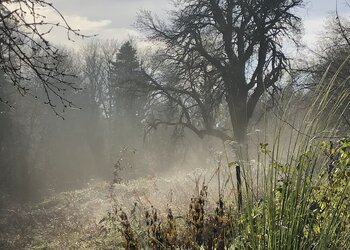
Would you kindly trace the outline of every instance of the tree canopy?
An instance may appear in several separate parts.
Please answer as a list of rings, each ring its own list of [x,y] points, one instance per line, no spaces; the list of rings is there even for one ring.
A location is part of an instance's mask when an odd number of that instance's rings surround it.
[[[277,84],[283,72],[288,66],[289,60],[282,49],[284,40],[289,39],[293,41],[300,31],[301,21],[294,11],[302,5],[302,0],[200,0],[183,1],[175,1],[176,10],[172,12],[168,21],[162,21],[145,11],[140,14],[138,22],[140,28],[148,34],[149,38],[160,43],[164,48],[158,69],[163,67],[167,73],[159,74],[159,70],[148,72],[149,84],[157,93],[166,99],[171,100],[179,109],[177,121],[154,120],[154,127],[161,124],[174,125],[180,125],[189,128],[201,137],[211,135],[227,140],[245,142],[249,121],[260,98],[268,88],[273,88]],[[220,107],[228,110],[229,116],[229,128],[220,125],[217,119]],[[168,77],[171,72],[173,77]]]

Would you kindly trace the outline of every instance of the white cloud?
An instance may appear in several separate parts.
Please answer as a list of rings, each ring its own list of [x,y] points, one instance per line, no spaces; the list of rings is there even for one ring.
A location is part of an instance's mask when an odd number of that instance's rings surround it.
[[[75,15],[65,15],[65,19],[72,29],[79,30],[79,34],[90,36],[94,36],[106,31],[113,21],[105,19],[99,20],[93,20],[83,16]],[[67,30],[61,27],[56,27],[54,26],[52,30],[46,37],[49,41],[57,45],[70,47],[71,48],[79,48],[84,41],[85,40],[78,36],[76,36],[71,32],[67,33]],[[64,20],[53,10],[49,9],[41,9],[40,13],[46,17],[44,21],[51,23],[59,23],[65,27]],[[49,27],[41,27],[42,31],[49,29]]]
[[[135,40],[139,44],[141,48],[145,48],[146,43],[144,40],[145,36],[135,28],[131,26],[123,26],[121,27],[115,24],[112,20],[104,19],[100,19],[94,20],[90,18],[85,16],[81,16],[77,14],[73,14],[69,15],[65,15],[65,19],[72,29],[76,29],[80,31],[78,32],[83,35],[95,37],[99,39],[111,39],[115,40],[124,41],[131,38]],[[75,49],[79,49],[83,44],[90,41],[90,38],[82,38],[74,35],[71,31],[68,37],[67,30],[58,27],[54,27],[53,29],[46,37],[49,41],[55,44],[60,46],[64,46]],[[56,13],[52,10],[48,9],[41,9],[40,13],[47,17],[45,20],[51,23],[59,23],[63,25],[64,23],[61,17]],[[42,28],[42,31],[49,29],[48,28]]]
[[[66,19],[71,26],[75,27],[79,27],[79,29],[83,32],[90,32],[96,30],[100,30],[105,28],[113,22],[110,20],[90,20],[86,17],[78,16],[79,15],[75,15],[73,16],[66,16]]]

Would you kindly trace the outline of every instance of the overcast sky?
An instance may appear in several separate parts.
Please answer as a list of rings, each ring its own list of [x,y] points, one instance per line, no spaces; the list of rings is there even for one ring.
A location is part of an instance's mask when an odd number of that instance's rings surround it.
[[[134,26],[138,10],[144,9],[149,10],[160,16],[164,16],[167,10],[171,9],[171,0],[77,0],[51,0],[56,7],[62,12],[73,28],[79,28],[85,34],[97,34],[100,39],[116,39],[120,41],[133,37],[140,40],[142,36]],[[299,10],[299,15],[303,18],[305,30],[304,41],[311,46],[317,41],[317,36],[323,27],[325,18],[335,11],[337,4],[337,0],[310,0],[305,2],[306,4],[305,8]],[[51,35],[51,39],[56,43],[75,47],[79,47],[83,43],[78,38],[74,44],[66,40],[65,33],[56,31]],[[350,15],[350,7],[346,6],[346,0],[338,0],[338,10],[341,14]],[[45,13],[48,18],[53,18],[51,13]]]

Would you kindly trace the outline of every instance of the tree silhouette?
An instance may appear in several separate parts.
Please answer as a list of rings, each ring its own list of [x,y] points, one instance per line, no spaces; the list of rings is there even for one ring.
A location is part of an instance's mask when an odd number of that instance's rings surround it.
[[[8,0],[0,1],[0,70],[4,72],[5,76],[22,95],[30,94],[34,95],[28,82],[35,77],[39,79],[40,83],[45,94],[46,103],[51,107],[54,112],[58,115],[57,109],[57,104],[61,104],[65,108],[74,104],[64,96],[67,88],[80,89],[72,83],[71,79],[72,75],[66,72],[60,65],[64,57],[56,47],[47,40],[47,36],[55,27],[63,29],[67,31],[67,38],[70,40],[72,35],[85,36],[80,34],[78,30],[73,29],[67,22],[64,16],[51,3],[41,0],[22,0],[16,1]],[[47,21],[47,18],[40,13],[42,9],[48,9],[60,18],[60,22],[54,23]],[[4,102],[8,102],[5,97],[0,97],[0,101]]]
[[[342,97],[342,103],[340,107],[337,111],[342,118],[341,122],[340,131],[345,132],[346,133],[350,126],[350,113],[349,109],[350,101],[350,82],[349,78],[350,60],[349,56],[350,48],[350,24],[349,20],[340,16],[337,14],[328,20],[324,30],[318,42],[318,46],[312,52],[310,57],[304,59],[304,63],[295,70],[302,77],[308,76],[306,83],[301,85],[311,90],[310,94],[317,95],[319,91],[324,91],[324,87],[332,81],[335,82],[330,87],[329,92],[332,96],[330,106],[336,106],[339,98]],[[320,84],[325,86],[321,88]]]
[[[122,44],[116,56],[116,61],[112,63],[114,67],[114,80],[115,84],[114,88],[115,96],[115,104],[116,110],[119,116],[123,117],[131,122],[141,121],[142,114],[142,110],[145,104],[145,98],[146,94],[145,89],[141,87],[144,86],[144,78],[141,72],[141,67],[139,61],[137,57],[137,52],[130,40]]]
[[[234,140],[240,143],[245,143],[249,121],[260,98],[266,90],[275,86],[288,65],[288,59],[282,49],[282,44],[285,39],[296,40],[294,35],[298,34],[300,30],[300,18],[293,13],[294,9],[302,4],[302,0],[195,0],[185,1],[177,0],[175,4],[176,10],[172,12],[170,19],[167,23],[152,16],[149,12],[143,11],[139,17],[138,24],[148,35],[151,40],[159,42],[164,49],[157,70],[145,73],[150,88],[158,94],[154,96],[160,100],[159,95],[166,99],[171,100],[179,109],[177,120],[169,121],[154,118],[153,125],[155,127],[162,124],[187,127],[201,137],[208,135],[216,136],[224,140]],[[228,127],[222,125],[219,120],[220,112],[224,108],[229,112]]]

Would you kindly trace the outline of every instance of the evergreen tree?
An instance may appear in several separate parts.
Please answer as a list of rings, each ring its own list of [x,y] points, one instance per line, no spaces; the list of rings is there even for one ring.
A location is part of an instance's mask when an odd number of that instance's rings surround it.
[[[115,70],[114,73],[115,86],[114,90],[116,114],[128,124],[133,124],[137,126],[141,122],[143,115],[143,107],[145,106],[146,98],[146,93],[144,89],[142,89],[144,79],[141,73],[141,68],[137,56],[137,52],[131,41],[126,41],[120,48],[118,54],[117,52],[116,60],[113,64]]]

